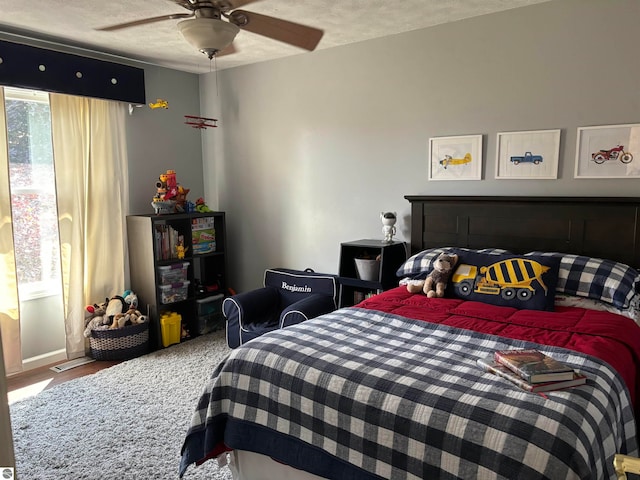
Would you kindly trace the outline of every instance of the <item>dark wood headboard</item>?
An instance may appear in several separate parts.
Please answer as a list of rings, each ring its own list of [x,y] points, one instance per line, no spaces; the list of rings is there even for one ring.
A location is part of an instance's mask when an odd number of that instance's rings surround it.
[[[640,267],[640,227],[639,222],[640,198],[556,197],[491,197],[415,196],[409,195],[404,197],[411,203],[411,254],[416,253],[427,248],[446,246],[452,246],[473,248],[500,247],[516,253],[525,253],[532,250],[565,252],[615,260],[636,267]]]

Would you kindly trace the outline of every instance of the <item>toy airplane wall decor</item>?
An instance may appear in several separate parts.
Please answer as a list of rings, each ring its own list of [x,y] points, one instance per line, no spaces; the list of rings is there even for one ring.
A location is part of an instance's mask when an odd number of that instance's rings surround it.
[[[155,103],[149,103],[149,108],[154,109],[161,108],[168,109],[168,101],[163,99],[158,98]]]
[[[195,116],[185,115],[185,124],[192,126],[194,128],[203,129],[211,127],[212,128],[217,128],[217,119]]]

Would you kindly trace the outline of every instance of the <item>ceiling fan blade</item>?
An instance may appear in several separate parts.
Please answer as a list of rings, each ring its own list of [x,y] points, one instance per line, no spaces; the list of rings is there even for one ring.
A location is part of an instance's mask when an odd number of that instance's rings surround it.
[[[243,10],[234,10],[229,16],[230,22],[235,24],[242,29],[308,50],[314,50],[322,37],[324,32],[318,29],[289,21],[247,11]]]
[[[193,13],[179,13],[175,14],[165,15],[139,20],[109,26],[95,29],[101,31],[112,31],[125,28],[166,20],[172,19],[185,18],[193,17]]]

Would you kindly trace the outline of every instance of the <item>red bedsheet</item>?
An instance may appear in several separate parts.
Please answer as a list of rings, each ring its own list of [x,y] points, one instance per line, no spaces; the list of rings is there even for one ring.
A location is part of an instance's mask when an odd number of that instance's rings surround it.
[[[526,310],[519,310],[509,307],[502,307],[476,302],[439,298],[430,299],[421,294],[410,294],[405,287],[401,286],[361,302],[358,307],[382,311],[414,319],[457,327],[514,339],[530,341],[540,344],[562,347],[593,356],[606,362],[620,374],[629,389],[631,400],[637,412],[636,398],[640,398],[640,328],[632,319],[607,312],[590,310],[574,307],[557,307],[555,312]]]

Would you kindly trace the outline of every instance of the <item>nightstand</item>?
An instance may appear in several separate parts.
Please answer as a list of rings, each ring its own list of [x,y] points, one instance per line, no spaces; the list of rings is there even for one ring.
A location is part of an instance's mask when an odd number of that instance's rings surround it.
[[[398,286],[397,270],[407,258],[405,242],[395,241],[388,243],[384,243],[380,240],[368,239],[353,241],[341,243],[339,266],[339,307],[351,306],[369,296]],[[364,280],[359,277],[356,267],[355,259],[360,258],[376,259],[379,255],[380,259],[378,276]]]

